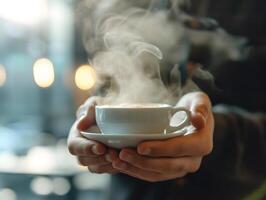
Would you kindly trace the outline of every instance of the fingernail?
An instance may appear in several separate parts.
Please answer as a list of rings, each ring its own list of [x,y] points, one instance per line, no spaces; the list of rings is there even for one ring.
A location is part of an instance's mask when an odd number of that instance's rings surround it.
[[[102,154],[99,150],[97,146],[98,145],[93,145],[92,148],[92,152],[97,155],[101,155]]]
[[[145,155],[149,155],[151,153],[151,149],[149,148],[144,148],[140,150],[140,154]]]

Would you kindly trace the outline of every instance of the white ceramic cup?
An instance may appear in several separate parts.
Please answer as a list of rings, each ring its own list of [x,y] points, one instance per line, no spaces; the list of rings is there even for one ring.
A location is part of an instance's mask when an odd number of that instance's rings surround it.
[[[163,104],[144,104],[138,105],[120,105],[116,106],[106,105],[96,106],[96,121],[99,128],[103,134],[164,134],[174,132],[182,129],[186,126],[190,124],[190,111],[185,108],[181,107],[172,107],[171,105]],[[178,112],[184,112],[185,116],[183,120],[176,126],[171,126],[170,121],[173,115]]]

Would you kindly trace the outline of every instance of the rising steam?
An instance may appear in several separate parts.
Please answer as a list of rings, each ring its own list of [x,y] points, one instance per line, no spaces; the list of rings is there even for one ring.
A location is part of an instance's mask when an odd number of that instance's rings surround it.
[[[178,90],[175,95],[166,88],[162,81],[160,73],[161,63],[164,60],[171,60],[178,63],[178,45],[183,34],[183,28],[179,23],[169,21],[169,11],[165,10],[157,11],[146,10],[139,7],[135,7],[131,5],[130,1],[121,0],[95,1],[85,1],[87,11],[86,13],[90,12],[83,25],[85,33],[84,45],[89,53],[94,54],[92,59],[90,59],[91,64],[96,70],[99,79],[98,82],[104,85],[107,77],[111,79],[111,86],[106,96],[104,103],[110,104],[133,103],[173,103],[178,95]],[[152,6],[146,1],[141,1],[141,7],[145,4]],[[175,86],[178,86],[178,81]]]
[[[181,63],[188,58],[188,47],[182,43],[190,34],[195,38],[192,33],[188,34],[184,27],[179,20],[170,20],[170,10],[166,9],[167,5],[161,5],[167,2],[171,4],[176,15],[184,15],[178,8],[181,3],[186,3],[189,1],[183,0],[162,1],[152,0],[83,0],[79,7],[78,12],[82,20],[84,46],[89,54],[89,60],[91,65],[96,69],[99,85],[104,85],[107,80],[111,82],[110,87],[106,95],[104,102],[106,104],[143,103],[167,103],[172,104],[176,102],[181,92],[180,75],[178,67],[174,67],[174,63]],[[162,82],[161,71],[169,71],[169,67],[173,69],[171,75],[175,81],[171,87],[166,88],[165,84]],[[203,37],[198,38],[205,38],[206,34],[202,33]],[[201,43],[196,38],[195,43]]]

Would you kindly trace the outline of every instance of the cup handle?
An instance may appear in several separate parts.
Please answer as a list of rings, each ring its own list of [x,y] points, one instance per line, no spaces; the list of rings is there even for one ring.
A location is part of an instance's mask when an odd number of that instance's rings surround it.
[[[181,123],[176,126],[171,126],[170,123],[167,129],[166,128],[166,133],[171,133],[176,131],[182,129],[187,126],[190,125],[190,121],[191,113],[187,108],[183,107],[175,107],[171,108],[171,118],[178,112],[184,112],[186,113],[186,117],[185,118]]]

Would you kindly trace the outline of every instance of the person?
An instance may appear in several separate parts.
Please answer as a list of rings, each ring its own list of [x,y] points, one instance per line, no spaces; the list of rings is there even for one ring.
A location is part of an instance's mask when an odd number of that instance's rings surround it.
[[[69,135],[68,142],[70,152],[77,157],[80,163],[88,167],[90,171],[98,173],[108,173],[113,174],[109,198],[118,200],[131,199],[209,199],[266,199],[265,189],[266,171],[266,136],[265,129],[266,119],[265,114],[266,90],[265,73],[266,57],[264,33],[265,33],[265,2],[261,0],[227,1],[214,1],[202,0],[200,1],[192,1],[190,9],[186,10],[188,13],[201,16],[209,16],[215,19],[232,34],[244,36],[249,40],[247,46],[249,50],[247,58],[241,61],[227,60],[217,65],[208,67],[216,79],[216,83],[222,91],[218,94],[205,88],[205,83],[201,80],[195,80],[204,92],[192,92],[185,95],[177,102],[177,106],[186,106],[192,113],[191,123],[196,127],[196,133],[163,141],[151,141],[140,143],[136,149],[125,149],[118,151],[109,148],[95,141],[86,140],[80,135],[79,130],[84,130],[95,124],[94,107],[101,98],[92,96],[81,108],[77,120],[72,127]]]

